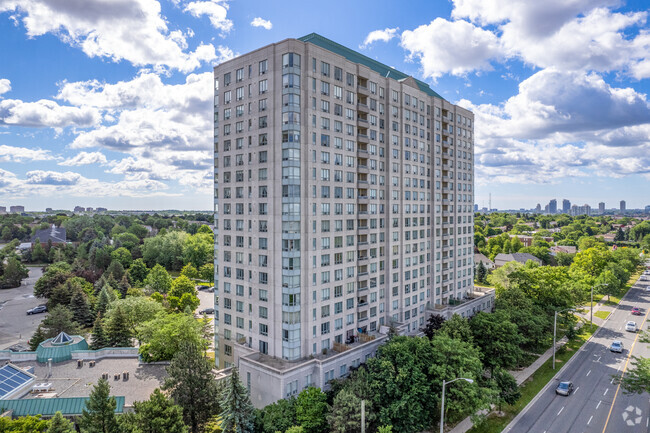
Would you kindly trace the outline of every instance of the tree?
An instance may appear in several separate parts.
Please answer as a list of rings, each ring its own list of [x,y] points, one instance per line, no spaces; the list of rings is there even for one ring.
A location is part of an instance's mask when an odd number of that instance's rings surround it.
[[[113,301],[112,291],[108,286],[104,286],[100,291],[97,303],[95,309],[95,313],[105,315],[109,307],[111,302]]]
[[[178,313],[168,314],[164,312],[159,312],[155,318],[142,324],[139,328],[139,338],[142,342],[139,352],[145,362],[161,361],[173,359],[180,350],[184,342],[191,343],[205,352],[209,344],[203,320],[195,320],[193,316],[182,313]]]
[[[214,264],[212,263],[207,263],[199,268],[199,275],[202,280],[212,283],[214,282]]]
[[[624,241],[625,239],[625,234],[620,226],[619,227],[614,238],[614,241],[617,242]]]
[[[46,335],[41,323],[37,327],[34,334],[32,336],[29,340],[29,344],[31,352],[32,351],[36,351],[36,350],[41,342],[45,341],[48,337]]]
[[[325,394],[318,388],[309,386],[298,395],[296,402],[296,418],[299,424],[305,429],[305,433],[323,433],[327,432],[328,426],[326,416],[328,411],[327,398]]]
[[[21,263],[19,259],[14,256],[10,256],[7,260],[7,262],[4,266],[4,270],[3,274],[0,278],[0,288],[8,288],[19,287],[21,284],[23,279],[27,278],[29,273],[26,267]]]
[[[143,259],[140,258],[133,261],[128,271],[128,274],[130,278],[131,284],[137,286],[141,286],[145,280],[149,272],[149,271]]]
[[[49,315],[42,321],[43,331],[47,339],[48,338],[53,338],[62,332],[64,332],[70,335],[75,335],[79,333],[80,329],[78,323],[74,321],[74,317],[72,311],[62,305],[58,305],[49,311]]]
[[[50,421],[46,433],[75,433],[74,424],[63,417],[62,413],[59,411],[57,411]]]
[[[650,358],[647,358],[632,356],[632,363],[631,367],[624,376],[616,375],[613,376],[615,381],[621,384],[623,389],[626,394],[641,394],[650,392]]]
[[[104,327],[104,324],[101,313],[98,313],[94,323],[93,329],[91,334],[92,340],[90,345],[90,349],[95,350],[101,349],[109,345],[108,341]]]
[[[131,347],[133,335],[130,326],[128,322],[128,318],[120,306],[118,306],[112,310],[105,323],[105,329],[108,346],[113,347]]]
[[[194,285],[190,279],[186,275],[181,275],[172,282],[171,289],[169,292],[169,295],[181,298],[183,294],[187,293],[192,295],[197,296],[197,292]]]
[[[257,412],[257,421],[258,429],[265,433],[274,433],[278,431],[284,431],[297,424],[295,406],[296,399],[292,397],[288,399],[281,399],[274,403],[266,406]]]
[[[148,293],[158,292],[162,294],[166,294],[170,289],[172,285],[172,279],[171,277],[164,267],[157,263],[151,270],[144,281],[144,285]]]
[[[473,343],[473,335],[468,320],[458,314],[453,314],[451,318],[443,323],[439,332],[439,333],[444,334],[451,338],[469,343]]]
[[[493,372],[498,367],[509,369],[513,368],[517,365],[523,354],[520,347],[521,337],[515,324],[510,321],[508,315],[502,311],[496,311],[493,313],[488,313],[480,312],[474,316],[470,322],[470,326],[473,332],[474,340],[481,350],[481,354],[483,362]]]
[[[117,405],[115,397],[110,397],[110,387],[108,381],[104,379],[100,379],[94,387],[86,404],[82,412],[82,416],[77,420],[82,433],[120,433],[120,430],[115,412]]]
[[[32,245],[32,262],[37,263],[43,263],[47,262],[47,258],[48,258],[47,254],[44,249],[39,238],[36,238]]]
[[[74,292],[70,301],[69,307],[73,314],[74,320],[82,326],[85,327],[90,326],[93,322],[93,315],[87,295],[81,290],[78,290]]]
[[[172,400],[168,398],[157,388],[153,392],[148,400],[139,402],[137,400],[133,405],[133,412],[122,415],[119,420],[123,433],[187,433],[187,428],[183,421],[182,408],[174,404]]]
[[[115,242],[117,247],[123,247],[131,251],[140,243],[140,239],[133,233],[126,232],[119,234],[115,237]]]
[[[13,420],[9,417],[0,417],[0,432],[5,433],[41,433],[45,432],[48,426],[48,421],[41,419],[40,415],[35,416],[24,416]]]
[[[213,262],[214,256],[214,237],[212,232],[208,233],[197,233],[198,234],[187,236],[183,245],[183,259],[185,263],[192,263],[197,268],[209,262]]]
[[[196,279],[200,276],[196,267],[194,267],[190,262],[183,267],[181,271],[181,275],[185,276],[190,279]]]
[[[219,390],[212,374],[212,363],[204,356],[202,347],[192,342],[182,341],[179,351],[175,355],[167,369],[168,376],[165,380],[163,390],[169,391],[171,399],[183,409],[183,419],[193,433],[198,433],[201,425],[205,423],[213,415],[219,412],[218,401]]]
[[[327,418],[331,433],[356,433],[361,431],[361,399],[346,389],[342,389],[334,398],[332,409],[328,415]],[[366,425],[371,424],[374,418],[373,414],[366,409],[366,415],[365,419]]]
[[[445,320],[442,316],[436,314],[432,314],[428,319],[426,324],[424,328],[422,328],[422,332],[424,332],[425,336],[431,339],[444,324]]]
[[[556,261],[559,266],[570,266],[573,261],[575,254],[569,253],[558,252],[555,257]]]
[[[514,405],[521,395],[516,379],[508,372],[502,369],[497,369],[494,373],[493,379],[498,390],[498,407],[500,412],[503,403]]]
[[[121,263],[117,260],[113,260],[108,267],[105,272],[105,274],[107,274],[112,277],[115,281],[120,281],[125,274],[125,270]]]
[[[138,326],[155,318],[157,314],[164,310],[161,304],[147,297],[132,297],[130,296],[123,299],[118,299],[111,303],[106,313],[107,320],[110,320],[115,311],[119,307],[122,313],[125,323],[131,331],[131,335],[136,335],[138,331]]]
[[[233,368],[230,376],[222,388],[220,394],[221,419],[222,417],[221,427],[224,433],[252,433],[254,425],[254,409],[247,389],[241,384],[237,368]]]
[[[48,266],[46,272],[39,278],[34,287],[34,296],[42,298],[49,298],[52,290],[57,286],[65,282],[69,278],[73,277],[71,265],[66,262],[57,262]]]
[[[496,287],[508,288],[510,283],[509,275],[516,271],[524,266],[520,263],[516,262],[512,261],[514,262],[509,262],[493,271],[487,278],[487,281],[492,285]]]
[[[128,269],[131,265],[133,260],[131,253],[126,247],[121,247],[111,252],[111,257],[112,261],[116,261],[120,263],[124,269]]]
[[[487,275],[487,269],[481,260],[479,263],[477,266],[476,271],[476,281],[480,283],[482,283],[486,281]]]
[[[159,264],[170,270],[180,270],[184,263],[183,252],[185,240],[188,236],[185,232],[172,231],[165,233],[160,232],[157,236],[144,239],[144,245],[142,249],[143,258],[149,267]],[[204,264],[200,262],[199,266]]]

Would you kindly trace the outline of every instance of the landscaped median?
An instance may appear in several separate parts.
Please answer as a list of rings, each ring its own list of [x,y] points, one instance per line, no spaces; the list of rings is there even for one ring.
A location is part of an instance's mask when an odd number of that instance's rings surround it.
[[[513,405],[504,405],[502,409],[504,416],[498,416],[494,413],[490,414],[481,424],[470,429],[468,433],[496,433],[501,432],[528,403],[540,392],[559,370],[580,348],[591,336],[597,328],[597,326],[586,323],[580,328],[579,334],[573,339],[567,342],[567,344],[557,351],[556,358],[556,370],[552,369],[552,359],[548,360],[528,379],[520,386],[521,395],[520,399]]]

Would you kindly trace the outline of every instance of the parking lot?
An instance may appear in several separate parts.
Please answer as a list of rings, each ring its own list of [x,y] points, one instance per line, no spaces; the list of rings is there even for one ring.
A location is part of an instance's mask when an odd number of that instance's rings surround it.
[[[17,343],[26,344],[36,329],[38,325],[46,316],[46,314],[26,315],[26,311],[40,304],[44,303],[44,299],[38,299],[33,296],[33,292],[34,284],[42,274],[42,269],[39,267],[29,267],[29,276],[19,288],[7,289],[0,290],[0,349],[5,349],[10,346]]]

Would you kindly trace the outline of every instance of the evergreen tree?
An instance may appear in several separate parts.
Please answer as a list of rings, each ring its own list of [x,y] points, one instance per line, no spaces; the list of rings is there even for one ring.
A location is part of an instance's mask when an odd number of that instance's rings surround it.
[[[58,335],[59,333],[64,332],[70,335],[75,335],[80,333],[79,324],[74,319],[72,311],[62,305],[58,305],[53,309],[49,311],[49,315],[42,321],[43,331],[45,332],[46,338],[52,338]]]
[[[131,347],[133,335],[129,326],[129,320],[123,309],[119,305],[116,308],[112,309],[110,317],[107,321],[105,329],[108,346],[113,347]]]
[[[625,234],[623,231],[621,227],[619,227],[615,236],[614,239],[615,242],[619,242],[625,240]]]
[[[84,409],[82,411],[82,416],[78,419],[78,424],[82,433],[121,433],[115,412],[117,405],[116,399],[110,396],[110,387],[108,382],[104,379],[100,379],[92,391]]]
[[[47,429],[44,433],[75,433],[74,424],[63,417],[61,412],[57,411],[50,421]]]
[[[198,433],[202,425],[213,415],[219,412],[218,405],[218,398],[219,394],[217,385],[212,374],[213,365],[204,355],[202,350],[197,344],[189,342],[183,342],[167,369],[168,376],[165,381],[163,389],[169,392],[175,403],[183,408],[183,417],[185,422],[189,427],[192,433]]]
[[[129,289],[131,288],[131,286],[129,282],[127,274],[125,273],[122,278],[118,284],[118,290],[120,293],[122,298],[125,298]]]
[[[31,350],[35,352],[39,344],[48,338],[45,333],[42,327],[42,324],[39,324],[35,332],[32,336],[29,341],[29,345]]]
[[[480,261],[477,267],[476,277],[476,281],[480,283],[482,283],[486,281],[487,275],[487,270],[485,266],[482,261]]]
[[[98,299],[95,310],[98,315],[100,314],[105,315],[106,312],[112,300],[108,290],[112,290],[108,286],[104,286],[100,291]]]
[[[187,428],[183,422],[182,409],[180,406],[174,404],[172,400],[168,398],[158,389],[155,389],[148,401],[134,402],[133,407],[133,412],[122,415],[119,420],[120,424],[124,433],[187,433]]]
[[[69,307],[73,314],[74,320],[84,327],[90,326],[93,322],[93,316],[88,299],[86,294],[80,290],[76,290],[70,301]]]
[[[92,341],[90,345],[90,349],[97,350],[108,346],[108,340],[105,332],[102,314],[98,313],[96,318],[94,324],[92,332]]]
[[[342,389],[334,398],[332,409],[327,418],[330,428],[330,433],[355,433],[361,431],[361,399],[346,389]],[[367,427],[373,420],[366,407],[366,414],[365,421]]]
[[[115,281],[120,281],[124,275],[125,271],[123,265],[117,260],[112,260],[108,268],[106,269],[105,273],[111,276],[112,276]]]
[[[231,375],[226,381],[226,385],[222,388],[220,398],[220,405],[222,409],[221,415],[222,421],[221,428],[224,433],[252,433],[254,429],[254,408],[251,403],[248,391],[240,382],[237,368],[233,368]]]

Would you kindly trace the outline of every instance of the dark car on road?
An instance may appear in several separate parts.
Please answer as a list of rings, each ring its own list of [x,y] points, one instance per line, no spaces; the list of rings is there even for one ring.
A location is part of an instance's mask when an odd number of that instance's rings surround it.
[[[574,387],[572,382],[568,381],[562,381],[564,382],[560,382],[555,391],[558,395],[568,396],[574,391]]]
[[[27,310],[26,314],[29,315],[43,313],[47,312],[47,306],[45,305],[40,305],[38,306]]]
[[[643,314],[639,307],[633,307],[631,311],[631,314],[634,315],[641,315]]]

